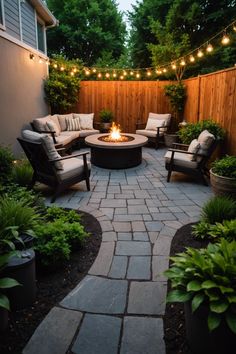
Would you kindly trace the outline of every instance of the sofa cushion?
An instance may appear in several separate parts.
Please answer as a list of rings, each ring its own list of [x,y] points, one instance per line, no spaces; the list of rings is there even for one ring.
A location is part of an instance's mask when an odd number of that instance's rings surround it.
[[[197,140],[200,145],[199,153],[205,155],[209,154],[208,153],[208,151],[212,144],[215,139],[214,135],[207,131],[207,130],[203,130],[205,131],[202,131],[200,135],[199,135]]]
[[[23,130],[21,133],[23,139],[25,139],[35,143],[41,143],[41,140],[42,134],[29,130]]]
[[[174,155],[174,164],[177,165],[184,167],[187,167],[192,169],[196,168],[198,164],[196,161],[192,161],[191,158],[192,156],[187,154],[175,152]],[[167,151],[167,152],[165,155],[165,159],[167,163],[170,163],[171,158],[172,154],[172,152],[171,151]]]
[[[89,113],[91,114],[79,114],[80,122],[80,129],[83,130],[92,130],[93,128],[93,123],[94,113]]]
[[[66,124],[66,120],[67,116],[69,119],[69,117],[73,118],[73,114],[71,113],[72,114],[61,115],[57,115],[61,130],[62,131],[66,131],[67,127]]]
[[[79,138],[80,136],[80,131],[62,131],[60,135],[64,137],[71,137],[73,140]]]
[[[55,124],[56,128],[56,133],[59,135],[61,132],[61,128],[58,118],[59,117],[55,114],[56,115],[52,115],[50,118],[51,121]]]
[[[41,141],[49,160],[53,160],[56,159],[61,158],[61,157],[57,151],[56,149],[52,138],[45,134],[46,135],[41,135]],[[63,169],[63,165],[61,161],[58,161],[54,163],[55,168],[59,170],[61,170]]]
[[[95,134],[99,134],[101,132],[98,130],[92,129],[90,130],[81,130],[80,133],[80,137],[83,138],[87,137],[87,136]]]
[[[49,131],[49,128],[48,128],[46,123],[49,121],[50,121],[51,115],[47,115],[47,116],[40,118],[36,118],[33,120],[33,124],[36,130],[40,132],[41,131]]]
[[[67,131],[79,131],[80,129],[80,119],[79,117],[77,118],[66,117],[66,121]]]
[[[142,130],[136,130],[136,134],[145,135],[143,136],[154,138],[157,136],[157,132],[156,130],[152,130],[142,129],[144,130],[140,129]],[[164,133],[162,132],[160,132],[159,136],[163,136]]]
[[[73,141],[74,137],[74,135],[72,134],[68,135],[62,134],[65,132],[63,132],[59,135],[61,136],[56,137],[56,140],[57,144],[62,144],[60,145],[65,146],[69,144]]]
[[[146,128],[144,129],[149,130],[155,130],[155,132],[157,132],[157,128],[160,127],[164,127],[166,123],[167,122],[163,119],[156,119],[148,118],[147,125],[146,123]]]
[[[188,148],[188,152],[190,152],[194,154],[198,153],[200,146],[200,144],[197,139],[193,139]],[[191,160],[194,161],[196,160],[196,155],[189,155],[191,156]]]
[[[51,120],[49,121],[47,121],[46,125],[49,130],[49,131],[54,132],[55,132],[55,136],[59,136],[60,135],[60,131],[55,123]]]
[[[84,169],[83,159],[75,158],[72,157],[72,158],[66,160],[62,160],[63,168],[63,170],[62,171],[58,171],[58,176],[61,180],[61,181],[65,180],[69,178],[73,178],[73,177],[83,173]],[[90,163],[88,163],[88,167],[90,170],[91,166]]]

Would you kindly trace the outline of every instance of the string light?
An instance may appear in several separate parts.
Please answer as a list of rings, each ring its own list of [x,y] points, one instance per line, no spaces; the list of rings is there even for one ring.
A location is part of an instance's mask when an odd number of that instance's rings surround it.
[[[90,71],[88,70],[85,71],[86,76],[89,76],[90,75]]]
[[[130,71],[130,75],[133,76],[134,74],[134,72],[132,71]]]
[[[193,55],[191,55],[189,59],[189,60],[191,63],[195,62],[195,59]]]
[[[114,71],[113,76],[115,79],[117,76],[117,75]]]
[[[233,29],[236,33],[236,24],[233,25]]]
[[[197,53],[197,55],[199,58],[203,57],[204,54],[203,54],[202,50],[199,49]]]
[[[64,71],[65,70],[64,66],[61,66],[60,69],[60,71]]]
[[[108,74],[107,72],[105,75],[106,78],[109,78],[110,76],[109,72]]]
[[[93,68],[92,72],[95,73],[96,73],[97,70],[95,69],[97,68]]]
[[[151,77],[149,76],[151,76],[151,72],[149,70],[147,73],[147,76]]]
[[[98,78],[102,78],[102,74],[100,73],[98,73]]]
[[[123,80],[124,78],[124,76],[122,74],[120,77],[120,80]]]
[[[127,76],[127,72],[125,70],[123,73],[124,76]]]
[[[171,66],[173,70],[176,70],[177,67],[175,63],[174,62]]]
[[[140,74],[138,72],[136,75],[136,78],[140,78]]]
[[[74,76],[74,72],[73,71],[69,74],[72,76]]]
[[[73,72],[76,73],[77,71],[76,67],[75,69],[74,67]]]
[[[166,73],[167,71],[167,69],[165,67],[163,70],[163,73]]]
[[[223,37],[221,41],[222,44],[225,45],[229,44],[230,40],[230,39],[226,33],[223,35]]]
[[[52,66],[56,69],[57,69],[58,65],[56,63]]]
[[[185,60],[183,58],[180,63],[181,66],[185,66],[186,64]]]
[[[210,44],[208,44],[206,50],[209,54],[210,53],[213,51],[213,46]]]
[[[41,63],[42,65],[43,61],[40,57],[39,62],[40,65]]]

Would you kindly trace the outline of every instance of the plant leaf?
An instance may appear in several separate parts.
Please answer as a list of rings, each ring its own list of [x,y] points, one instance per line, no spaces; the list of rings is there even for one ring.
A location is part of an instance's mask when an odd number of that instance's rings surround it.
[[[201,304],[204,300],[205,298],[204,294],[200,293],[198,294],[196,294],[192,300],[192,312],[196,311],[197,309]]]
[[[208,281],[204,281],[202,284],[202,288],[206,289],[210,289],[218,286],[217,285],[215,282],[214,282],[210,280],[206,280]]]
[[[194,281],[190,281],[187,285],[187,291],[197,291],[201,290],[201,282],[200,282],[196,280],[192,280]]]
[[[182,290],[174,290],[170,292],[167,297],[167,302],[186,302],[190,300],[192,296],[192,294]]]
[[[19,282],[11,278],[1,278],[0,281],[0,288],[10,288],[20,285]]]
[[[210,303],[210,308],[212,312],[215,312],[220,314],[226,311],[229,306],[229,303],[222,300],[218,300],[220,301],[215,301]]]
[[[226,321],[229,327],[233,332],[234,333],[236,334],[236,314],[235,316],[232,312],[228,312],[226,315]]]
[[[210,332],[217,328],[220,325],[221,321],[221,316],[215,313],[210,312],[209,316],[208,317],[208,327],[210,331]]]
[[[2,307],[8,310],[10,310],[10,304],[8,299],[4,294],[0,294],[0,307]]]

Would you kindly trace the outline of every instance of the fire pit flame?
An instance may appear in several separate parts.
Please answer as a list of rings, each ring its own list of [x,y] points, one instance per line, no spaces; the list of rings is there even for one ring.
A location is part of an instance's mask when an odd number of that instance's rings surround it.
[[[110,140],[113,141],[122,141],[121,130],[119,125],[115,125],[117,124],[114,122],[112,122],[112,126],[110,130]]]

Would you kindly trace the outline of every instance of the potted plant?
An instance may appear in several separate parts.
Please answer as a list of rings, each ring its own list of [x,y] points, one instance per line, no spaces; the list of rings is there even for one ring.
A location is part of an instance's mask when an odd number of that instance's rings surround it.
[[[6,290],[17,286],[20,285],[17,281],[11,278],[5,277],[1,277],[2,271],[7,264],[10,258],[13,254],[13,252],[10,253],[4,254],[0,254],[0,289],[5,289],[6,292]],[[0,332],[5,330],[7,328],[8,320],[8,312],[10,309],[10,303],[8,298],[5,293],[0,292]]]
[[[212,167],[210,171],[210,179],[213,191],[216,195],[227,195],[236,198],[236,156],[226,156],[222,158],[213,162]]]
[[[186,89],[182,82],[178,82],[177,84],[171,84],[164,86],[165,94],[169,99],[173,113],[174,119],[172,119],[170,131],[164,134],[165,145],[168,147],[171,147],[173,143],[177,142],[178,136],[175,131],[178,131],[178,127],[180,122],[182,118],[186,96]]]
[[[109,110],[108,110],[105,109],[101,110],[99,114],[101,125],[101,130],[103,130],[107,131],[111,128],[111,124],[113,119],[113,113]]]
[[[228,348],[235,347],[236,337],[236,284],[235,280],[236,268],[236,241],[229,242],[222,238],[218,244],[209,244],[207,248],[199,249],[187,248],[186,252],[178,254],[174,257],[171,256],[172,264],[165,274],[171,281],[173,291],[168,294],[167,302],[181,302],[185,304],[186,333],[188,342],[193,353],[200,354],[210,353],[219,354],[228,354]]]

